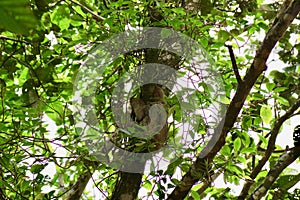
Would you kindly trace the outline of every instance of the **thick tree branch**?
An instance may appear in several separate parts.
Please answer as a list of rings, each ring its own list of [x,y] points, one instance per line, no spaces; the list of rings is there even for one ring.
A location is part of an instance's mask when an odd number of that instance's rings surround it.
[[[269,138],[267,149],[263,156],[259,161],[257,165],[255,166],[250,175],[251,180],[247,181],[243,187],[238,199],[242,200],[246,198],[248,194],[248,192],[253,183],[253,181],[261,170],[272,154],[275,147],[276,138],[283,123],[292,116],[295,111],[300,107],[300,99],[292,105],[286,112],[283,116],[277,119],[272,129],[269,134],[270,134],[270,140]]]
[[[281,16],[279,16],[278,21],[271,27],[257,51],[256,55],[250,68],[246,74],[243,82],[238,87],[236,93],[233,98],[229,106],[225,116],[225,120],[224,125],[220,124],[215,132],[211,141],[208,145],[213,145],[213,148],[208,153],[205,157],[198,157],[196,161],[192,165],[187,173],[183,177],[181,181],[175,188],[168,198],[170,200],[177,200],[184,199],[192,187],[198,180],[203,178],[201,175],[201,166],[206,163],[211,163],[213,159],[225,143],[225,140],[228,132],[232,128],[248,94],[258,78],[266,68],[266,62],[268,58],[270,53],[278,41],[283,35],[293,20],[298,14],[300,10],[300,0],[294,0]]]
[[[238,84],[241,84],[242,80],[240,75],[239,72],[238,68],[234,54],[233,49],[231,45],[224,45],[228,48],[232,64],[234,73],[236,77]]]
[[[265,178],[263,182],[247,199],[249,200],[253,200],[260,199],[265,195],[275,181],[283,170],[293,162],[300,156],[300,147],[295,147],[290,151],[281,155],[281,156]]]

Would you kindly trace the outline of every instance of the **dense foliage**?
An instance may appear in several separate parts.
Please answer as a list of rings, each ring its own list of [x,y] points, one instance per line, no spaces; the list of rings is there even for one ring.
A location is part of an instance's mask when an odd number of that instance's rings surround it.
[[[300,32],[299,0],[276,1],[269,3],[260,0],[214,1],[176,1],[70,0],[0,0],[0,199],[111,199],[136,199],[135,192],[139,199],[202,199],[206,197],[217,199],[255,199],[255,195],[269,199],[299,199],[300,189],[292,189],[300,180],[299,169],[288,168],[290,164],[296,161],[300,154],[300,148],[280,146],[276,140],[280,133],[293,140],[293,129],[297,124],[290,124],[292,132],[282,132],[282,126],[292,118],[299,119],[300,93]],[[224,126],[220,132],[220,137],[206,157],[202,158],[197,157],[204,147],[202,139],[208,128],[203,115],[194,134],[202,137],[196,137],[194,145],[188,149],[164,170],[156,171],[146,174],[123,173],[99,161],[89,154],[88,149],[82,139],[82,133],[75,125],[73,104],[74,86],[77,75],[90,52],[104,41],[117,34],[138,27],[159,27],[171,29],[187,36],[198,42],[209,56],[209,61],[220,75],[225,92],[220,101],[227,109]],[[102,78],[98,83],[96,94],[95,108],[100,128],[108,135],[114,134],[117,128],[111,108],[111,100],[113,89],[122,76],[128,72],[134,72],[135,66],[149,62],[143,51],[136,51],[120,56],[103,71]],[[177,98],[170,92],[165,99],[169,117],[169,137],[176,133],[182,114]],[[199,76],[194,68],[189,66],[177,57],[162,51],[162,56],[174,58],[164,62],[181,73]],[[202,83],[197,86],[197,107],[210,105],[210,96],[202,94],[199,89],[209,90],[209,86]],[[237,193],[230,186],[223,188],[213,182],[217,180],[241,186]],[[118,142],[130,136],[126,132],[116,137]],[[140,140],[133,140],[129,145],[136,144],[141,144]]]

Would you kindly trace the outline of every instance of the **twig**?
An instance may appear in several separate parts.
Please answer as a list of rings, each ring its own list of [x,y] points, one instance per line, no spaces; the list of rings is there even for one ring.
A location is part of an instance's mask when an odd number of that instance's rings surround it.
[[[96,19],[98,21],[103,21],[106,19],[98,15],[88,8],[80,3],[73,0],[68,0],[71,2],[79,6],[84,10],[82,11],[85,11],[91,14],[95,20]]]
[[[234,73],[236,77],[238,84],[241,84],[242,82],[242,80],[239,73],[238,68],[234,54],[233,50],[231,45],[226,45],[226,44],[224,45],[228,48],[232,64]]]
[[[30,44],[29,42],[22,40],[19,38],[18,39],[9,37],[2,35],[0,35],[0,40],[10,40],[11,41],[23,43]]]

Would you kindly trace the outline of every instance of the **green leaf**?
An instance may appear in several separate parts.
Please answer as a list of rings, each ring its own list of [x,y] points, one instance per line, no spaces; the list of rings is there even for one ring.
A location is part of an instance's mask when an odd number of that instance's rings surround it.
[[[219,102],[227,105],[230,104],[230,99],[227,97],[223,95],[219,97]]]
[[[298,182],[299,182],[300,178],[300,174],[296,174],[298,175],[286,175],[279,177],[278,181],[277,179],[277,184],[278,184],[280,188],[284,188],[287,189],[293,186]]]
[[[218,38],[219,42],[225,43],[223,42],[225,42],[229,39],[230,35],[227,31],[222,30],[218,32]]]
[[[181,157],[177,159],[173,162],[169,164],[167,170],[166,169],[165,174],[172,175],[173,175],[177,166],[179,166],[180,162],[181,164],[183,160]]]
[[[238,156],[238,159],[241,163],[246,164],[247,162],[246,158],[242,157],[243,156]]]
[[[260,115],[264,123],[269,124],[272,119],[272,110],[270,106],[263,105],[260,110]]]
[[[267,139],[263,136],[262,135],[258,135],[263,144],[266,145],[268,143]]]
[[[172,178],[171,181],[176,185],[178,185],[180,182],[178,179]]]
[[[257,24],[259,27],[265,29],[263,30],[268,30],[269,29],[269,25],[262,21],[260,22],[257,23]]]
[[[182,102],[180,105],[183,110],[194,110],[195,108],[195,106],[187,102]]]
[[[268,90],[268,91],[272,91],[276,84],[274,83],[267,83],[266,86]]]
[[[220,152],[221,154],[227,156],[231,156],[232,155],[231,152],[230,147],[226,145],[224,146],[223,147]]]
[[[226,165],[226,169],[230,170],[229,171],[233,172],[234,175],[244,175],[244,174],[243,170],[238,166],[236,165],[232,165],[228,164],[230,165]]]
[[[255,152],[255,148],[251,147],[246,147],[248,148],[243,148],[241,151],[241,153],[254,153]]]
[[[71,20],[67,18],[65,18],[61,20],[59,24],[59,25],[62,31],[63,30],[68,29],[70,25]]]
[[[257,28],[255,27],[257,26],[252,25],[254,26],[251,26],[249,30],[249,34],[251,35],[255,33]]]
[[[240,137],[242,142],[243,145],[244,143],[244,146],[249,146],[251,141],[250,137],[247,132],[240,132],[239,134],[242,136]]]
[[[200,195],[195,191],[191,190],[191,195],[193,198],[193,199],[197,200],[201,199]]]
[[[236,138],[234,141],[234,150],[236,153],[240,151],[241,145],[241,139],[240,138]]]
[[[64,6],[61,6],[57,8],[59,9],[54,10],[50,17],[52,22],[60,27],[61,30],[64,30],[68,28],[71,22],[70,17],[70,12],[69,8]]]
[[[203,47],[207,47],[208,45],[208,39],[206,37],[202,37],[201,39],[200,37],[200,43],[202,46]]]
[[[289,101],[286,99],[282,97],[278,96],[276,97],[275,97],[277,101],[281,104],[286,106],[290,106]]]
[[[242,123],[242,127],[244,130],[248,130],[250,128],[252,121],[252,120],[251,116],[245,116],[244,118],[243,116]]]
[[[185,15],[186,14],[183,8],[172,8],[171,10],[177,14],[181,15]]]
[[[288,89],[287,87],[278,87],[274,89],[274,92],[282,92]]]
[[[31,173],[36,174],[40,172],[44,169],[46,165],[36,164],[35,164],[31,166],[30,171]]]
[[[152,183],[148,180],[146,180],[143,186],[145,189],[150,190],[152,189]]]

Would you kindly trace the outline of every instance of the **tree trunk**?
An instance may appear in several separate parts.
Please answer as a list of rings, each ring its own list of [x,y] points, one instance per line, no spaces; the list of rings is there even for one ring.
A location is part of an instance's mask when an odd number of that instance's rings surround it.
[[[120,174],[120,180],[116,183],[115,187],[111,200],[131,200],[136,199],[140,186],[142,179],[142,174],[138,173],[134,173],[122,172]]]

